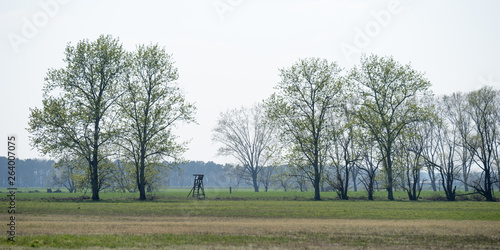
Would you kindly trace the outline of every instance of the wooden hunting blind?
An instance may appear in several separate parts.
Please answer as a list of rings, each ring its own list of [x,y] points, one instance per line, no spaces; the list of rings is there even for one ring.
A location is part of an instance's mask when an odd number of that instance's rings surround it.
[[[187,197],[188,197],[192,194],[193,199],[195,197],[199,199],[205,199],[205,194],[203,184],[203,179],[204,175],[199,174],[195,174],[193,175],[195,178],[193,187]]]

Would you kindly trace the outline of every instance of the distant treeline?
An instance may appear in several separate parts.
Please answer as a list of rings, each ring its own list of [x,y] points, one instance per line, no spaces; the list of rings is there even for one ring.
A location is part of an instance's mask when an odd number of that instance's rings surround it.
[[[229,176],[225,170],[225,166],[220,164],[215,163],[210,161],[209,162],[197,161],[190,161],[179,165],[176,170],[171,170],[168,179],[169,179],[168,184],[169,187],[183,188],[190,188],[193,186],[194,180],[193,174],[201,174],[205,175],[203,180],[204,186],[209,187],[227,187],[236,185],[237,181],[236,179]]]
[[[53,166],[55,162],[53,160],[33,159],[20,160],[18,159],[16,163],[15,174],[17,187],[48,187],[51,181],[53,172]],[[8,175],[7,165],[8,161],[6,157],[0,157],[0,165],[2,169],[0,172],[0,187],[9,187],[8,182]]]
[[[235,171],[234,166],[228,164],[224,165],[218,164],[211,161],[207,162],[199,161],[189,161],[178,165],[165,173],[164,177],[163,186],[157,188],[192,188],[194,180],[193,174],[204,174],[204,187],[231,187],[235,188],[242,187],[252,187],[251,181],[239,178]],[[59,184],[54,181],[54,174],[61,170],[55,168],[55,161],[42,159],[32,159],[20,160],[18,159],[16,165],[16,181],[17,187],[30,187],[59,189],[66,193],[68,191],[64,185]],[[310,184],[294,177],[287,176],[284,172],[284,167],[278,167],[274,169],[274,173],[270,178],[272,179],[269,184],[269,189],[277,189],[306,191],[312,188]],[[5,166],[5,171],[0,171],[0,187],[4,188],[9,187],[7,177],[7,157],[0,157],[0,166]],[[332,187],[325,183],[322,187],[322,191],[333,191]],[[427,172],[421,171],[421,178],[425,180],[429,180],[429,176]],[[432,189],[429,182],[424,182],[425,189]],[[119,191],[116,187],[110,186],[107,191]],[[355,184],[348,189],[355,191],[359,188]],[[264,186],[264,182],[259,184]],[[458,188],[463,189],[463,186]],[[379,188],[377,183],[377,190]]]
[[[174,169],[170,170],[165,178],[167,179],[166,183],[171,187],[187,188],[192,187],[194,180],[193,174],[205,174],[204,182],[205,186],[223,187],[236,186],[237,180],[228,176],[224,170],[224,165],[218,164],[213,162],[191,161],[179,165]],[[18,159],[16,165],[16,187],[23,187],[59,188],[61,186],[53,184],[53,177],[56,170],[54,167],[55,161],[42,159],[30,159],[22,160]],[[4,166],[4,171],[0,171],[0,187],[9,187],[7,177],[7,157],[0,157],[0,166]]]

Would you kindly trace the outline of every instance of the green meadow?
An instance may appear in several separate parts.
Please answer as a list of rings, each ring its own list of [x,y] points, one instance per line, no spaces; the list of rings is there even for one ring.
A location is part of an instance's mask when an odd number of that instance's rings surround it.
[[[85,193],[27,193],[36,189],[24,189],[16,195],[16,242],[7,241],[7,233],[0,244],[1,248],[23,249],[28,247],[53,248],[170,248],[178,249],[221,248],[289,249],[304,248],[357,248],[361,247],[380,248],[433,248],[444,249],[467,248],[487,248],[500,249],[500,203],[469,200],[452,202],[436,201],[437,193],[425,191],[421,201],[409,201],[403,192],[396,192],[397,201],[386,201],[384,192],[376,193],[376,201],[368,201],[363,191],[350,193],[352,199],[347,201],[338,200],[334,192],[322,192],[323,201],[312,201],[313,192],[291,192],[273,191],[256,193],[245,189],[239,189],[230,194],[228,189],[206,189],[207,199],[199,200],[186,197],[190,189],[169,189],[149,194],[149,201],[139,201],[137,193],[102,193],[100,202],[92,202]],[[0,218],[6,225],[9,221],[9,215],[5,211]],[[7,211],[7,198],[3,189],[2,203]]]

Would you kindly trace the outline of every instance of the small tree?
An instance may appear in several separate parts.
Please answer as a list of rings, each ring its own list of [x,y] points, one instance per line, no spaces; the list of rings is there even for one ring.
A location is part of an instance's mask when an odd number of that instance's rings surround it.
[[[114,190],[119,191],[124,193],[128,192],[132,193],[137,191],[137,187],[135,171],[135,167],[133,163],[124,159],[119,158],[115,162],[115,171],[112,177],[112,181],[114,186]]]
[[[259,183],[263,185],[265,189],[265,192],[267,192],[270,187],[275,183],[274,176],[276,172],[276,167],[272,166],[266,166],[268,167],[263,167],[258,178],[259,179]]]
[[[57,161],[54,165],[55,171],[53,177],[53,184],[66,187],[69,193],[76,193],[78,189],[82,190],[83,189],[88,188],[89,180],[89,176],[87,172],[86,164],[85,160],[71,159],[67,156]]]
[[[401,179],[400,185],[402,189],[406,191],[410,200],[418,200],[425,180],[421,179],[421,171],[425,165],[424,158],[422,157],[426,138],[421,132],[423,131],[418,126],[422,124],[412,124],[412,126],[400,136],[396,142],[395,152],[394,165],[400,175]]]
[[[289,170],[287,167],[283,166],[280,166],[276,167],[276,172],[273,177],[278,186],[283,188],[286,193],[289,189],[290,189],[292,184],[293,178],[292,174],[288,172]]]
[[[374,149],[373,144],[367,144],[367,147],[363,147],[362,161],[358,165],[359,170],[364,173],[360,179],[368,193],[368,200],[374,200],[373,195],[375,188],[377,172],[383,159],[376,153],[376,149]]]

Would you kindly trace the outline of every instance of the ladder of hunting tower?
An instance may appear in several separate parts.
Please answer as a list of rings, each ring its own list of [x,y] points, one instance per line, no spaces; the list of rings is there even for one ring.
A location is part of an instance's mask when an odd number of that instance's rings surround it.
[[[187,197],[188,197],[192,194],[193,199],[195,197],[199,199],[203,199],[205,198],[205,194],[203,184],[203,179],[204,175],[198,174],[194,174],[193,176],[195,177],[194,181],[194,185]],[[201,189],[201,194],[200,192]]]

